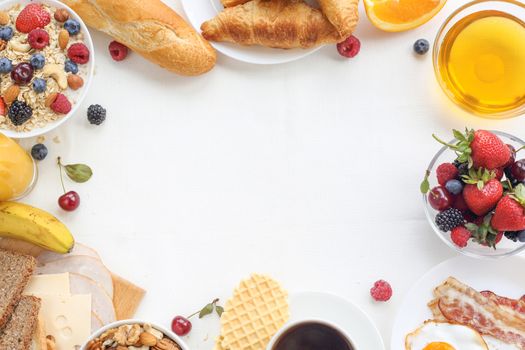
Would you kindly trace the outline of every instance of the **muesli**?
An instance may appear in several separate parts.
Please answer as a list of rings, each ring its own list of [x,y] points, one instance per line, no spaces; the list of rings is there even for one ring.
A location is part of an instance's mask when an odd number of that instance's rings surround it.
[[[63,117],[70,112],[79,91],[83,86],[87,75],[87,64],[90,59],[90,51],[84,43],[84,37],[80,23],[65,10],[38,3],[31,3],[25,6],[16,5],[5,11],[0,11],[0,128],[22,132],[26,132],[46,125]]]

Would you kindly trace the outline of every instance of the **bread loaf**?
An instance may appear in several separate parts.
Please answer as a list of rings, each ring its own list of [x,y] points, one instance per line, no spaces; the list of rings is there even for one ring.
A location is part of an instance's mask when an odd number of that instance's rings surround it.
[[[149,60],[175,73],[192,76],[202,74],[212,69],[216,61],[216,52],[206,40],[201,36],[173,10],[159,0],[62,0],[65,4],[71,7],[85,22],[89,26],[108,34],[120,42]]]

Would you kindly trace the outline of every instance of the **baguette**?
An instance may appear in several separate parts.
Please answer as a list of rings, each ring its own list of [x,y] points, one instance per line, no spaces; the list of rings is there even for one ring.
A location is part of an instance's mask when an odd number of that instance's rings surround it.
[[[193,76],[205,73],[214,67],[216,60],[216,52],[206,40],[201,36],[174,11],[159,0],[62,0],[65,4],[72,8],[85,22],[89,26],[99,30],[111,36],[149,60],[173,72],[183,75]]]

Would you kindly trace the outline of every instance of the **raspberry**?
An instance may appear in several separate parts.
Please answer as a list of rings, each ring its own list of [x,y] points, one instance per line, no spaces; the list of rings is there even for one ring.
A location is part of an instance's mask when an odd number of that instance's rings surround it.
[[[45,10],[41,4],[31,3],[26,6],[19,14],[16,20],[16,29],[23,33],[28,33],[37,28],[43,28],[50,23],[51,17],[49,13]]]
[[[393,292],[391,287],[389,283],[383,280],[379,280],[374,283],[374,285],[370,291],[372,298],[377,301],[381,301],[385,302],[389,300],[392,296]]]
[[[457,178],[459,174],[458,169],[451,163],[444,163],[440,165],[439,165],[436,171],[438,182],[441,186],[445,186],[447,182],[448,181]]]
[[[109,45],[109,51],[113,60],[117,61],[121,61],[125,59],[127,57],[128,53],[128,48],[124,45],[116,41],[112,41]]]
[[[67,97],[62,94],[59,93],[56,98],[54,102],[50,106],[53,111],[60,114],[66,114],[70,112],[72,107],[72,106]]]
[[[451,238],[455,245],[459,247],[459,248],[463,248],[467,246],[468,242],[472,235],[471,232],[466,229],[466,228],[462,226],[457,226],[459,227],[453,228],[451,234]]]
[[[90,53],[88,48],[82,43],[75,43],[70,46],[68,50],[67,54],[70,60],[78,64],[84,64],[88,62],[89,61]]]
[[[348,58],[353,58],[359,53],[361,45],[359,39],[352,35],[344,41],[340,43],[337,44],[337,49],[340,55],[341,55]]]
[[[44,30],[39,28],[35,29],[33,29],[28,35],[28,42],[32,48],[37,49],[42,49],[48,45],[49,43],[49,37],[48,33]]]
[[[6,114],[6,105],[2,97],[0,97],[0,116],[5,116]]]

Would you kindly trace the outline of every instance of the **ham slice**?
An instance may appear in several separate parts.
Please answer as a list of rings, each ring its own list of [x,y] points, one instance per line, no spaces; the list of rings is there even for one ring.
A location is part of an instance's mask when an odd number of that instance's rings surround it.
[[[82,275],[75,273],[70,273],[70,288],[72,294],[91,294],[92,298],[92,326],[101,323],[105,325],[115,321],[116,317],[112,299],[96,281]]]
[[[113,296],[113,283],[111,274],[103,264],[98,259],[87,256],[70,256],[58,260],[52,261],[36,267],[36,274],[51,274],[64,273],[66,272],[79,274],[89,278],[97,282],[105,291],[109,295],[112,300]]]
[[[93,249],[87,246],[80,243],[76,243],[73,249],[70,253],[66,254],[61,254],[49,251],[45,251],[37,256],[37,261],[38,265],[43,265],[47,263],[55,261],[74,256],[88,256],[100,260],[100,257],[97,252]]]

